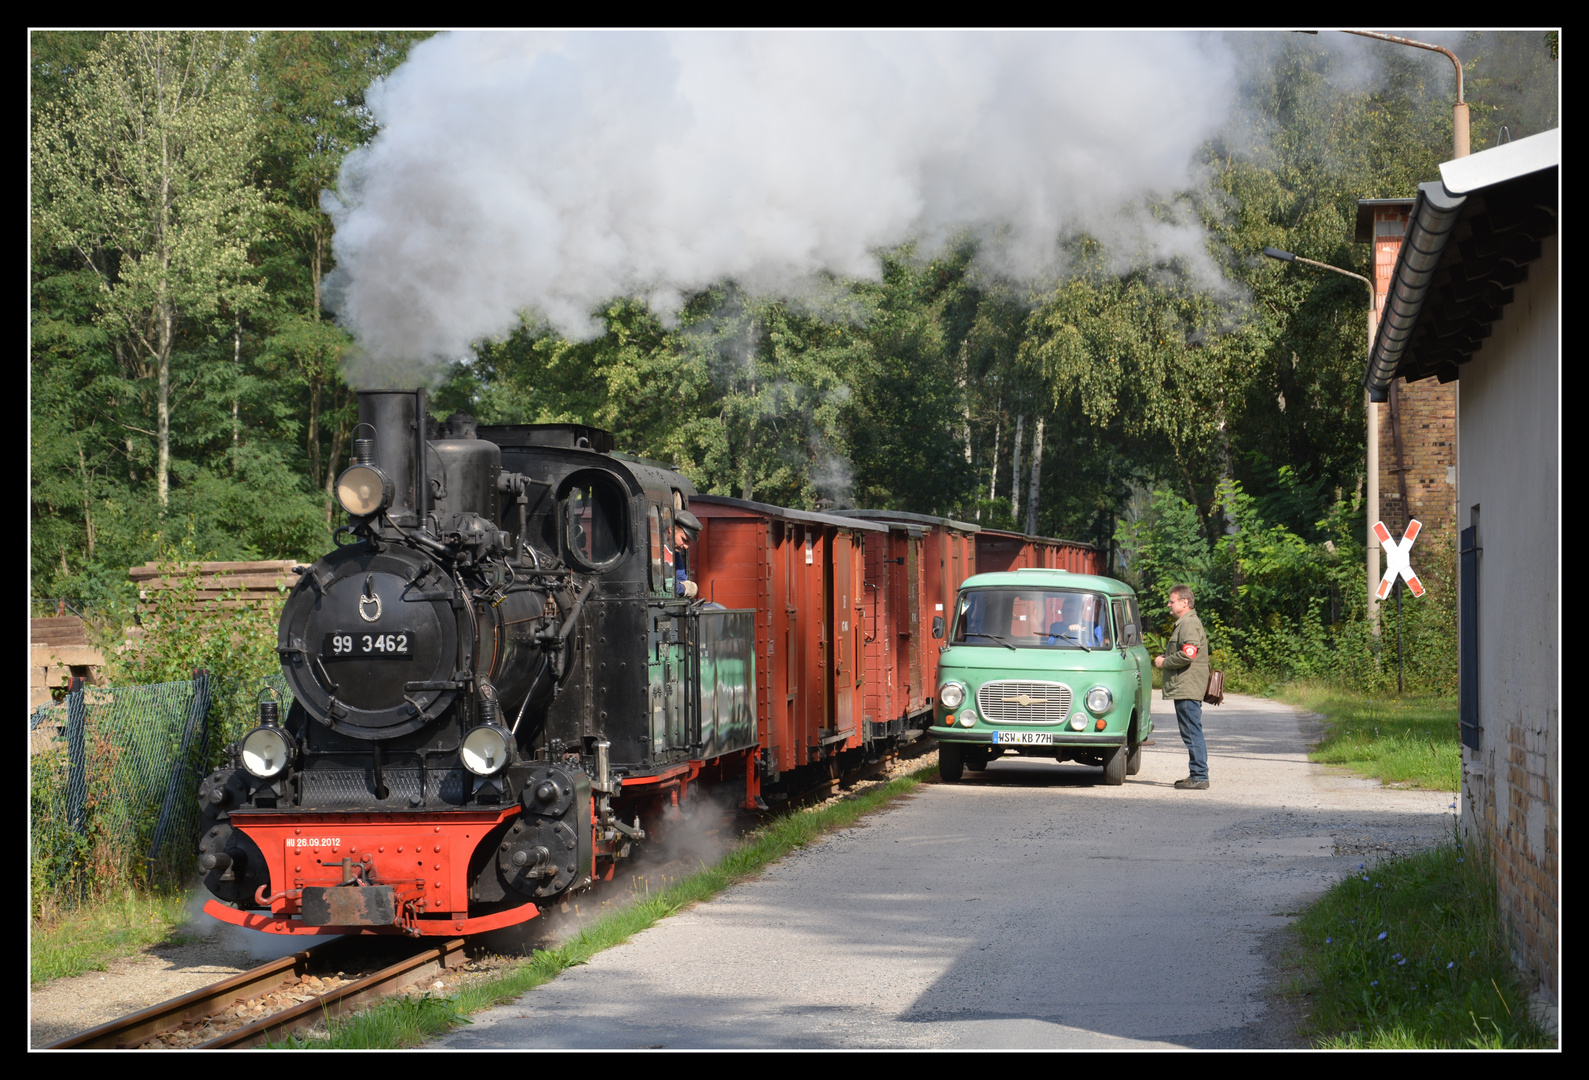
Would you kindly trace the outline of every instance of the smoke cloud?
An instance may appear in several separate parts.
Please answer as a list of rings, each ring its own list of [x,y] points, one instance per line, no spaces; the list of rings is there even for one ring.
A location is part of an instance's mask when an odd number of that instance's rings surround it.
[[[982,237],[989,270],[1025,280],[1059,271],[1057,239],[1083,230],[1145,262],[1180,257],[1210,285],[1219,282],[1197,223],[1146,211],[1146,202],[1194,180],[1194,152],[1223,123],[1234,95],[1234,61],[1220,36],[1177,33],[448,33],[423,42],[368,99],[381,133],[349,158],[325,204],[336,225],[332,303],[363,349],[348,370],[357,385],[420,377],[424,366],[468,356],[473,341],[504,335],[526,317],[577,339],[601,332],[591,313],[616,295],[641,296],[666,318],[694,291],[729,278],[751,293],[797,296],[822,274],[876,278],[878,250],[915,239],[926,253],[967,230]]]

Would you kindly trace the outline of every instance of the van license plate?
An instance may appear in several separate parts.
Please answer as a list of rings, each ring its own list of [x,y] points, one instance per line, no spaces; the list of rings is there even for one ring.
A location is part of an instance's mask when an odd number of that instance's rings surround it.
[[[1053,745],[1054,737],[1052,733],[1044,732],[1017,732],[996,731],[992,732],[992,744],[1005,745]]]

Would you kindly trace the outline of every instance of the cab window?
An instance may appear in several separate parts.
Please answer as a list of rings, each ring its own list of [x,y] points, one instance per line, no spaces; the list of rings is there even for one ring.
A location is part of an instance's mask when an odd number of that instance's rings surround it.
[[[651,589],[656,592],[664,589],[662,534],[660,508],[655,504],[651,504],[648,510]]]
[[[625,499],[619,485],[610,478],[589,474],[579,478],[564,492],[566,550],[579,562],[590,568],[603,566],[622,555],[626,547]]]

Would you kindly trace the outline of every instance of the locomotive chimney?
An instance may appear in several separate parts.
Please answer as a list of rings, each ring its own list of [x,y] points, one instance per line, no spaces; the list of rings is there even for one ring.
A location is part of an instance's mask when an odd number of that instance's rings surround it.
[[[374,462],[395,484],[394,501],[388,513],[400,527],[413,528],[422,524],[429,509],[428,487],[425,481],[425,449],[426,391],[420,389],[407,391],[389,390],[362,390],[358,392],[358,420],[375,428]]]

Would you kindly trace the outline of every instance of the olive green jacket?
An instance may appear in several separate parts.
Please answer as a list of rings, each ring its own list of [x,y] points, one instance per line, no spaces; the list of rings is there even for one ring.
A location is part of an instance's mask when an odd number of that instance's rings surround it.
[[[1163,697],[1168,700],[1193,699],[1201,700],[1207,691],[1210,675],[1207,635],[1195,611],[1189,611],[1177,621],[1167,646],[1162,667]]]

